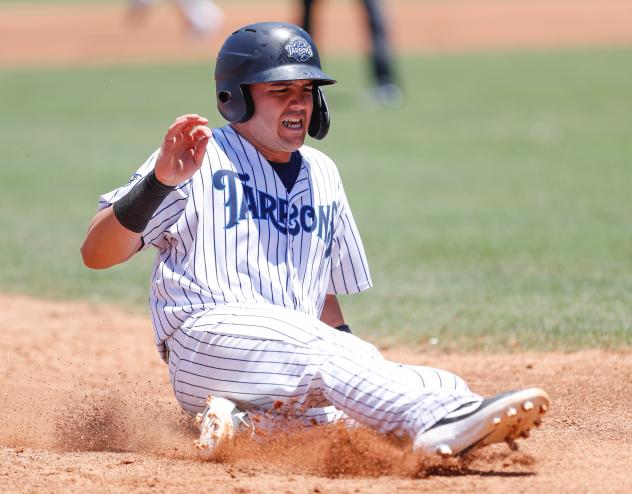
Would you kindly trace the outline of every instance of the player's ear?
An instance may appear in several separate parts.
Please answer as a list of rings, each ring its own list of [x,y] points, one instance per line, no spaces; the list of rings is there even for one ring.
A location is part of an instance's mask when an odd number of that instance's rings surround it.
[[[309,135],[315,139],[321,140],[327,135],[330,125],[330,117],[328,108],[324,94],[320,87],[314,87],[312,94],[313,96],[313,109],[308,130]]]

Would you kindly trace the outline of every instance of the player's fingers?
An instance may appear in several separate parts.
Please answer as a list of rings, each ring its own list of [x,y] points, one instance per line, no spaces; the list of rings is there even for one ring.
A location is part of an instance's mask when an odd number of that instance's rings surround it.
[[[195,140],[194,134],[208,122],[206,119],[194,119],[190,120],[182,127],[181,132],[185,137],[190,137]]]
[[[171,125],[168,129],[166,136],[172,136],[176,133],[179,132],[182,127],[188,122],[186,114],[177,118]]]
[[[199,125],[193,127],[189,133],[190,138],[195,142],[205,137],[212,138],[212,131],[206,126]]]
[[[193,130],[189,131],[190,125],[186,124],[179,131],[175,132],[171,135],[166,135],[164,148],[165,147],[166,151],[176,154],[183,151],[188,148],[194,146],[197,139],[193,133],[192,135]],[[196,125],[192,128],[195,129]]]
[[[203,159],[210,137],[205,135],[198,141],[194,152],[193,159],[198,169],[201,166]]]
[[[179,133],[172,133],[171,128],[165,136],[163,141],[162,148],[166,153],[172,152],[177,146],[178,137]]]
[[[187,132],[189,126],[185,126],[181,135],[182,137],[182,142],[181,149],[190,148],[194,148],[199,140],[206,137],[210,138],[212,135],[211,130],[205,126],[195,125]]]
[[[176,128],[176,130],[197,125],[204,125],[208,123],[208,119],[197,114],[189,114],[178,117],[172,126]]]
[[[208,119],[196,114],[187,114],[179,117],[172,123],[167,132],[165,138],[165,143],[174,143],[176,142],[174,138],[183,133],[185,134],[189,133],[194,126],[199,125],[204,125],[208,123]]]
[[[167,154],[171,154],[176,153],[178,149],[182,143],[182,133],[175,133],[173,134],[168,134],[166,135],[163,143],[162,148]]]
[[[208,120],[206,118],[198,114],[194,114],[196,113],[192,114],[186,114],[179,117],[177,118],[183,118],[189,120],[189,121],[194,120],[202,120],[206,122],[207,124]]]

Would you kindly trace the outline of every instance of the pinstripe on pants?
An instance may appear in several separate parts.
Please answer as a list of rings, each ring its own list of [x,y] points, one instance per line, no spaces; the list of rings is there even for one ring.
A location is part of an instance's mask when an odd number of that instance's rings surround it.
[[[244,408],[269,409],[277,399],[292,404],[296,410],[318,409],[332,405],[360,423],[372,427],[381,432],[405,432],[412,436],[430,426],[463,404],[481,400],[479,396],[471,393],[463,380],[446,371],[424,367],[403,365],[385,360],[374,346],[350,334],[340,332],[305,314],[269,304],[250,305],[226,304],[206,312],[176,331],[169,341],[170,353],[169,370],[176,397],[183,408],[191,413],[202,412],[206,396],[210,394],[234,400]]]

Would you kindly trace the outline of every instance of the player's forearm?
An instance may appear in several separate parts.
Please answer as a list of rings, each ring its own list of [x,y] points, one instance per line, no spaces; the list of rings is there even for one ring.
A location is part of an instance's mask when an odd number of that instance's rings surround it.
[[[141,234],[145,229],[154,213],[167,196],[175,189],[175,185],[169,185],[162,182],[157,178],[155,170],[152,170],[129,191],[109,208],[103,210],[97,214],[90,225],[87,237],[81,250],[85,266],[96,269],[102,269],[126,261],[141,247]],[[197,166],[197,162],[189,167],[189,172]],[[174,156],[168,155],[171,161]],[[177,177],[178,173],[172,174]],[[202,139],[208,141],[206,137]]]
[[[104,269],[123,262],[130,258],[141,247],[141,235],[131,231],[121,225],[111,207],[99,212],[92,221],[81,249],[83,261],[86,266],[93,269]]]
[[[327,295],[325,301],[322,312],[321,313],[320,320],[324,323],[332,327],[337,327],[345,324],[344,317],[342,311],[335,295]]]

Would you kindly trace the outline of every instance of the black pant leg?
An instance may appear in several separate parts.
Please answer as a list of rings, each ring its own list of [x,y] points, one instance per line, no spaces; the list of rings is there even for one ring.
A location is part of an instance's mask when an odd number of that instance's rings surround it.
[[[387,37],[387,31],[383,15],[380,8],[379,0],[361,0],[365,8],[370,32],[372,49],[371,58],[375,79],[378,84],[390,84],[395,82],[392,65],[392,58]]]
[[[312,22],[313,5],[316,0],[303,0],[303,8],[302,25],[303,29],[309,33],[313,38],[312,27],[313,29]]]

